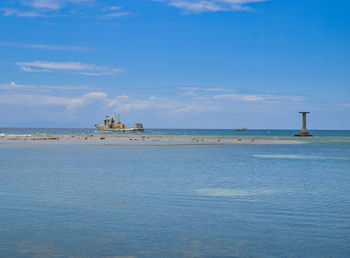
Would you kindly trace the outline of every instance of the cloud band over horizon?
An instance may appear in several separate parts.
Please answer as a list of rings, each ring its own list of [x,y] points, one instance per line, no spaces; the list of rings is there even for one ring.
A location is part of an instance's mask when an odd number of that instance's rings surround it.
[[[16,62],[15,64],[20,67],[20,69],[26,72],[40,72],[63,71],[68,71],[79,74],[84,75],[98,76],[107,75],[113,75],[121,73],[126,71],[119,68],[114,68],[102,66],[91,64],[86,64],[79,62],[60,62],[38,61],[31,62]]]

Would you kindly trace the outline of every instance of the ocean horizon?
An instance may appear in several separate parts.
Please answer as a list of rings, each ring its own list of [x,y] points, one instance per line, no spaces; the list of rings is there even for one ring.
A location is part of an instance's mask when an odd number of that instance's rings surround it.
[[[293,136],[301,131],[298,129],[249,129],[242,131],[235,129],[237,128],[227,129],[218,129],[196,128],[147,128],[142,132],[137,132],[137,134],[175,134],[173,135],[182,134],[209,135],[242,135],[279,136]],[[115,132],[99,132],[96,128],[92,127],[83,128],[49,127],[0,127],[0,133],[7,134],[14,134],[31,133],[38,134],[42,133],[55,134],[87,134],[96,133],[119,134],[135,134],[135,132],[113,133]],[[308,130],[313,136],[346,137],[350,136],[350,130],[338,129],[310,129]]]

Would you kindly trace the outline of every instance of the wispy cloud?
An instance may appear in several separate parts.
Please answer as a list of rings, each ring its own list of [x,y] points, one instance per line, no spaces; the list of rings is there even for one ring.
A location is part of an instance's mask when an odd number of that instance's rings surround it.
[[[4,16],[9,16],[30,18],[34,18],[41,17],[50,18],[66,16],[77,16],[85,18],[93,18],[103,20],[108,20],[117,19],[126,16],[130,15],[131,13],[126,11],[122,11],[120,6],[112,5],[109,1],[105,2],[94,0],[17,0],[22,5],[18,6],[13,5],[14,8],[0,8],[0,12],[2,10]],[[90,11],[93,10],[93,15]]]
[[[237,90],[225,88],[205,88],[204,90],[212,92],[233,92]]]
[[[50,70],[46,69],[33,69],[32,67],[23,65],[20,65],[20,69],[26,72],[33,72],[31,73],[35,72],[39,72],[37,73],[44,72],[50,72]]]
[[[119,6],[111,6],[107,9],[112,10],[118,10],[122,8]]]
[[[178,94],[181,96],[194,97],[203,95],[203,93],[210,94],[215,94],[227,92],[235,92],[235,90],[234,89],[224,88],[216,88],[218,87],[212,88],[194,87],[190,87],[186,86],[184,87],[178,87],[176,88],[183,91]]]
[[[44,9],[57,10],[63,7],[68,4],[72,3],[77,4],[89,2],[94,2],[94,0],[22,0],[21,2],[25,5],[30,6],[37,9]]]
[[[77,123],[82,121],[82,116],[84,116],[84,121],[96,122],[102,114],[109,114],[117,111],[125,114],[139,116],[156,117],[158,121],[164,120],[164,123],[173,126],[180,126],[184,124],[179,121],[184,121],[187,126],[192,126],[196,127],[203,126],[211,128],[219,126],[222,127],[238,126],[241,124],[250,127],[251,125],[250,119],[245,116],[253,115],[255,124],[263,120],[262,113],[274,110],[287,114],[292,110],[294,112],[302,107],[305,108],[305,102],[301,101],[303,98],[296,96],[264,95],[254,94],[247,95],[241,94],[202,95],[202,98],[182,98],[178,96],[157,96],[151,95],[138,97],[133,95],[126,95],[112,96],[103,90],[93,91],[89,90],[84,93],[76,92],[64,92],[56,90],[47,93],[30,89],[31,85],[18,85],[19,90],[4,90],[0,91],[0,106],[5,107],[10,110],[22,109],[32,114],[28,117],[33,120],[47,116],[47,119],[60,116],[62,121],[71,120]],[[11,87],[16,86],[14,83],[9,85],[0,85],[0,88],[5,87]],[[209,116],[211,117],[210,121],[203,121],[202,119]],[[29,90],[24,90],[27,86]],[[48,89],[52,88],[48,85]]]
[[[67,110],[72,110],[79,107],[89,104],[93,103],[94,101],[103,100],[107,99],[107,94],[103,92],[90,92],[79,97],[54,96],[50,95],[36,94],[14,94],[0,95],[0,104],[14,105],[35,106],[63,106]]]
[[[52,90],[59,91],[66,91],[85,90],[92,89],[91,87],[87,86],[64,86],[44,85],[31,85],[17,84],[14,82],[12,82],[8,84],[0,84],[0,90],[16,91],[20,90],[21,91],[54,91]]]
[[[22,3],[29,6],[40,9],[43,8],[47,9],[51,9],[55,10],[60,9],[63,4],[64,1],[56,0],[22,0]]]
[[[45,15],[39,12],[35,11],[26,11],[15,9],[9,8],[0,9],[3,11],[3,15],[6,16],[7,16],[23,17],[28,18],[45,17]]]
[[[336,106],[342,108],[348,109],[346,108],[350,108],[350,102],[348,103],[341,103]]]
[[[98,16],[99,19],[104,20],[117,19],[122,17],[127,16],[131,14],[130,12],[114,12],[110,13],[101,15]]]
[[[220,109],[220,107],[216,105],[209,105],[202,103],[179,101],[174,100],[167,98],[161,98],[152,96],[148,98],[144,99],[135,99],[128,97],[130,96],[122,95],[110,100],[108,106],[113,107],[118,111],[141,110],[161,110],[168,113],[185,113],[190,112],[199,113],[216,110]]]
[[[97,102],[101,102],[98,108],[102,108],[121,112],[132,111],[146,111],[148,110],[171,114],[186,113],[192,113],[197,114],[221,109],[216,105],[208,105],[205,103],[200,103],[185,101],[178,101],[167,98],[161,98],[152,96],[148,98],[137,99],[125,95],[121,95],[114,98],[109,98],[106,92],[90,92],[79,97],[56,96],[30,93],[26,94],[0,94],[0,104],[32,106],[62,106],[65,110],[70,112],[87,105],[91,105]]]
[[[101,9],[102,13],[96,17],[101,20],[108,20],[119,19],[123,17],[128,16],[132,14],[131,12],[123,11],[121,6],[106,6]]]
[[[178,94],[181,96],[204,100],[212,99],[218,103],[227,100],[245,102],[289,102],[298,102],[306,100],[303,96],[289,95],[265,94],[247,94],[236,92],[238,91],[234,89],[215,87],[210,88],[196,87],[178,87],[177,89],[183,91]]]
[[[12,8],[0,8],[3,13],[3,16],[7,16],[29,18],[51,18],[69,16],[74,16],[84,18],[89,18],[101,20],[110,20],[119,19],[122,17],[128,16],[132,13],[125,11],[121,11],[122,7],[111,4],[109,1],[85,0],[17,0],[21,5],[15,5],[13,0]],[[59,46],[55,46],[55,50],[60,50]]]
[[[186,86],[182,87],[178,87],[176,88],[182,90],[186,90],[193,91],[202,89],[199,87],[189,87]]]
[[[181,9],[185,13],[198,13],[207,12],[228,11],[248,11],[252,10],[249,4],[253,3],[264,2],[268,0],[154,0],[156,1],[167,2],[171,6]]]
[[[71,51],[88,51],[92,50],[92,48],[82,47],[73,46],[61,45],[54,45],[36,44],[24,44],[23,47],[36,49],[53,50]]]
[[[80,74],[87,75],[95,76],[110,75],[118,74],[124,72],[124,70],[118,68],[114,68],[103,66],[99,66],[92,64],[86,64],[79,62],[59,62],[37,61],[31,62],[19,62],[15,63],[24,71],[29,72],[40,72],[63,71],[68,71]]]
[[[224,100],[224,99],[229,100],[236,100],[246,102],[268,102],[275,101],[273,102],[279,101],[283,102],[290,101],[303,101],[304,97],[300,96],[288,95],[282,95],[256,94],[220,94],[222,95],[217,95],[213,96],[214,99],[221,100],[219,99]]]
[[[78,98],[71,99],[70,103],[67,106],[67,110],[72,110],[77,108],[78,107],[93,103],[94,101],[101,100],[106,100],[108,96],[106,93],[102,92],[90,92]]]
[[[177,89],[188,91],[199,91],[216,92],[232,92],[236,91],[234,89],[224,88],[219,88],[215,87],[211,88],[195,87],[189,87],[185,86],[183,87],[177,87]]]
[[[10,42],[0,42],[0,46],[9,46],[25,48],[39,49],[48,50],[68,51],[88,51],[93,50],[92,48],[75,46],[60,45],[56,45],[36,44],[26,44]]]
[[[67,97],[55,96],[46,95],[30,94],[8,94],[6,95],[0,95],[0,104],[3,104],[10,105],[8,104],[15,105],[35,106],[50,105],[67,106],[71,103],[72,99],[72,98]]]

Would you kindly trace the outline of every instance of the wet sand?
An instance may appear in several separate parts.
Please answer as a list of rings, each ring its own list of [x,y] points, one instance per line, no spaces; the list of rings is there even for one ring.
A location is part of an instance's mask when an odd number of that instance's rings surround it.
[[[82,134],[78,135],[68,134],[37,134],[29,135],[31,134],[22,135],[0,134],[0,143],[18,142],[35,143],[59,144],[78,143],[109,144],[132,145],[209,145],[236,144],[301,144],[306,142],[295,139],[287,138],[289,139],[284,139],[273,137],[270,139],[262,138],[251,136],[240,137],[218,136],[168,135],[144,135],[136,134],[138,135],[122,134],[119,135],[115,134]]]

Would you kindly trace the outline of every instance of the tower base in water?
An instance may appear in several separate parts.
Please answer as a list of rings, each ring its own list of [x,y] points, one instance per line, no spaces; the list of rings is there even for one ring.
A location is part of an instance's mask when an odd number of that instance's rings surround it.
[[[295,136],[300,137],[307,137],[314,136],[308,133],[310,132],[305,131],[307,132],[300,132],[299,134],[295,134]]]

